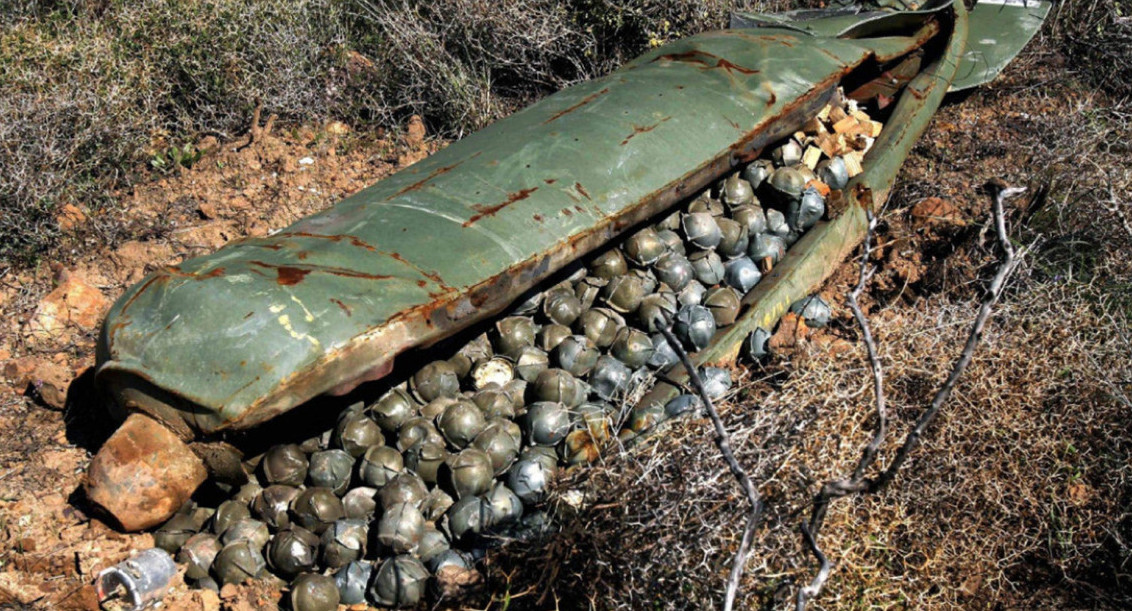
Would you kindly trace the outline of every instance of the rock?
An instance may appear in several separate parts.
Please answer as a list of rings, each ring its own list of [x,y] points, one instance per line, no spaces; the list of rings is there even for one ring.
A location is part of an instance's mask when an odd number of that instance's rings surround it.
[[[227,203],[227,206],[235,210],[245,210],[252,207],[252,204],[248,197],[242,196],[237,196],[230,199]]]
[[[186,502],[208,475],[203,461],[172,431],[149,417],[136,413],[131,415],[105,443],[90,463],[83,485],[87,498],[114,519],[123,530],[134,531],[153,527],[166,521]]]
[[[203,154],[210,154],[218,151],[220,147],[220,141],[214,136],[209,135],[204,137],[197,143],[196,148]]]
[[[219,594],[219,598],[228,601],[234,600],[239,594],[239,589],[235,584],[227,583],[222,586]]]
[[[351,129],[345,123],[338,121],[331,121],[326,126],[325,131],[329,134],[339,136],[350,133]]]
[[[909,212],[915,229],[937,229],[957,227],[963,227],[965,223],[959,210],[955,205],[948,201],[938,197],[928,197],[914,205]]]
[[[14,387],[22,391],[31,383],[33,373],[38,363],[34,357],[21,357],[19,358],[5,360],[2,372],[6,380]]]
[[[410,165],[428,156],[427,146],[425,141],[426,133],[425,127],[422,119],[418,115],[413,115],[408,122],[402,141],[405,150],[402,154],[398,156],[397,163],[402,166]]]
[[[87,332],[94,330],[111,304],[110,300],[97,288],[87,283],[78,275],[64,271],[59,285],[40,301],[27,326],[26,333],[31,339],[41,341],[53,341],[65,338],[73,330]]]
[[[426,130],[422,118],[417,115],[413,115],[409,120],[406,130],[405,142],[406,146],[415,149],[419,149],[425,145]]]
[[[442,598],[447,598],[459,596],[473,586],[481,582],[482,577],[476,569],[466,569],[458,566],[448,565],[439,569],[435,575],[436,585],[440,591]]]
[[[72,232],[86,222],[87,218],[85,214],[78,207],[73,204],[68,203],[63,206],[60,213],[55,219],[61,231],[69,233]]]
[[[377,71],[377,65],[373,60],[355,51],[351,50],[346,53],[346,70],[351,77],[359,77],[365,75],[374,75]]]
[[[211,202],[202,202],[198,207],[198,211],[201,217],[207,220],[215,219],[217,216],[217,212],[216,205]]]
[[[109,257],[116,267],[116,277],[125,284],[132,284],[141,280],[145,275],[147,266],[152,265],[156,266],[166,263],[173,255],[172,248],[166,243],[134,241],[123,242]]]
[[[209,252],[216,250],[240,234],[231,222],[223,221],[211,221],[189,229],[179,234],[178,238],[184,246]]]
[[[780,354],[792,352],[805,342],[809,332],[804,320],[796,313],[788,312],[782,318],[775,332],[768,342],[768,349],[775,354]]]
[[[810,338],[814,347],[832,356],[837,356],[851,352],[853,349],[853,345],[847,341],[829,333],[819,333]]]
[[[29,385],[40,399],[47,405],[60,410],[65,406],[68,388],[74,377],[73,371],[64,365],[52,362],[42,362],[37,364],[31,375]]]

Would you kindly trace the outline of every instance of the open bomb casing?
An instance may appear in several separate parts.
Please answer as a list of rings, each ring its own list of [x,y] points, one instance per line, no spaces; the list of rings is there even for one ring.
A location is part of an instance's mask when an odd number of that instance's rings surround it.
[[[893,125],[876,141],[867,172],[849,183],[838,217],[813,229],[745,302],[748,312],[702,352],[701,358],[718,361],[735,355],[745,329],[771,325],[788,305],[808,292],[861,238],[866,207],[883,200],[899,166],[951,83],[966,36],[966,12],[960,3],[941,2],[926,11],[858,16],[859,28],[838,26],[838,16],[771,28],[739,29],[698,35],[650,52],[610,75],[566,89],[273,236],[238,241],[213,254],[154,272],[122,296],[111,310],[100,337],[97,379],[128,412],[140,412],[168,427],[183,441],[256,426],[322,393],[339,394],[391,372],[395,355],[435,342],[495,314],[539,282],[633,226],[665,210],[794,130],[826,103],[847,76],[862,80],[912,53],[925,53],[893,112]],[[121,509],[99,502],[127,528],[145,528],[165,518],[120,516]],[[88,478],[87,490],[92,499],[107,498],[100,487],[120,485],[109,478]],[[156,475],[147,494],[165,495],[162,475]],[[650,395],[671,393],[675,387],[661,384]],[[117,456],[113,440],[99,455]]]

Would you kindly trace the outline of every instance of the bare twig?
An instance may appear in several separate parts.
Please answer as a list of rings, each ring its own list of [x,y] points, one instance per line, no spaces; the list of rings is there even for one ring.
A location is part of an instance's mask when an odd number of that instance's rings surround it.
[[[831,572],[832,564],[816,542],[829,505],[834,499],[857,493],[871,493],[881,490],[891,482],[940,410],[969,364],[980,341],[986,323],[1009,277],[1022,257],[1016,254],[1006,228],[1003,204],[1005,200],[1023,192],[1025,188],[1008,188],[993,182],[993,220],[1003,257],[983,299],[965,344],[947,379],[934,396],[928,408],[924,411],[887,468],[871,480],[864,475],[874,461],[888,426],[883,371],[868,321],[859,305],[858,299],[873,271],[869,264],[870,246],[876,226],[876,218],[870,214],[863,250],[857,286],[848,295],[849,305],[861,329],[872,373],[878,423],[877,428],[850,477],[827,482],[815,497],[809,525],[802,523],[801,529],[805,543],[821,566],[810,584],[799,590],[796,607],[798,611],[804,610],[808,602],[820,593]]]
[[[929,407],[921,416],[887,469],[869,483],[868,489],[871,493],[881,489],[891,481],[906,460],[911,451],[917,446],[925,430],[935,418],[969,364],[980,341],[986,323],[1008,279],[1021,259],[1016,254],[1006,229],[1003,205],[1005,200],[1024,192],[1026,188],[1010,188],[992,184],[994,221],[1000,245],[1004,253],[998,269],[988,289],[962,351],[946,381],[933,398]]]
[[[872,242],[878,219],[869,211],[868,216],[868,225],[863,245],[858,283],[848,296],[849,305],[862,331],[862,335],[873,375],[873,383],[878,426],[871,441],[865,447],[855,470],[850,478],[831,481],[825,484],[815,499],[808,532],[815,537],[819,531],[830,501],[862,490],[862,482],[866,471],[872,464],[887,432],[887,414],[883,372],[879,359],[877,348],[868,321],[860,307],[858,299],[875,270],[869,263]]]
[[[751,508],[740,545],[735,555],[728,581],[723,607],[724,611],[732,610],[752,540],[763,510],[763,504],[756,487],[735,457],[730,445],[729,438],[723,423],[705,388],[697,368],[672,332],[667,326],[668,322],[658,318],[656,326],[679,357],[686,369],[693,386],[700,397],[715,429],[715,441],[731,472],[745,492]]]

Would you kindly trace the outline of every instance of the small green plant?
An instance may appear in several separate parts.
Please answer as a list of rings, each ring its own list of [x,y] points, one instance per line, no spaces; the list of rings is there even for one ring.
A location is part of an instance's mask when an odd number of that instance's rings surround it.
[[[151,167],[163,173],[167,173],[177,168],[182,167],[186,169],[190,168],[201,159],[203,153],[190,143],[185,143],[182,147],[172,146],[165,150],[154,155],[150,160]]]

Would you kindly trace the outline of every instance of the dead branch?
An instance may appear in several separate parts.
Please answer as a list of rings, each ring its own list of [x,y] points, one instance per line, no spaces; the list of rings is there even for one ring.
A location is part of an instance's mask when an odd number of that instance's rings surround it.
[[[808,603],[820,593],[831,572],[832,564],[816,542],[830,502],[850,494],[875,493],[890,483],[919,443],[924,433],[939,412],[968,366],[979,343],[986,323],[1007,281],[1022,258],[1014,252],[1006,227],[1003,206],[1005,200],[1024,192],[1026,188],[1010,188],[992,182],[992,206],[994,225],[1003,255],[998,268],[982,301],[966,342],[947,379],[934,396],[929,406],[922,414],[887,468],[875,478],[867,479],[865,473],[874,461],[887,429],[887,415],[883,371],[868,321],[860,308],[858,299],[873,271],[869,265],[870,245],[875,232],[876,220],[871,214],[864,242],[858,283],[848,296],[849,305],[861,329],[873,377],[878,425],[873,437],[863,450],[861,458],[850,477],[827,482],[815,496],[809,524],[800,525],[804,541],[819,564],[819,570],[809,585],[798,591],[796,610],[803,611]]]
[[[743,468],[736,459],[730,445],[729,438],[723,423],[705,388],[697,368],[672,332],[667,326],[667,321],[658,320],[656,326],[679,357],[687,371],[694,388],[701,399],[714,427],[716,444],[728,465],[731,472],[745,492],[751,508],[741,542],[733,560],[732,567],[728,580],[723,609],[729,611],[733,608],[735,599],[742,576],[752,540],[763,510],[763,503],[756,488]]]

